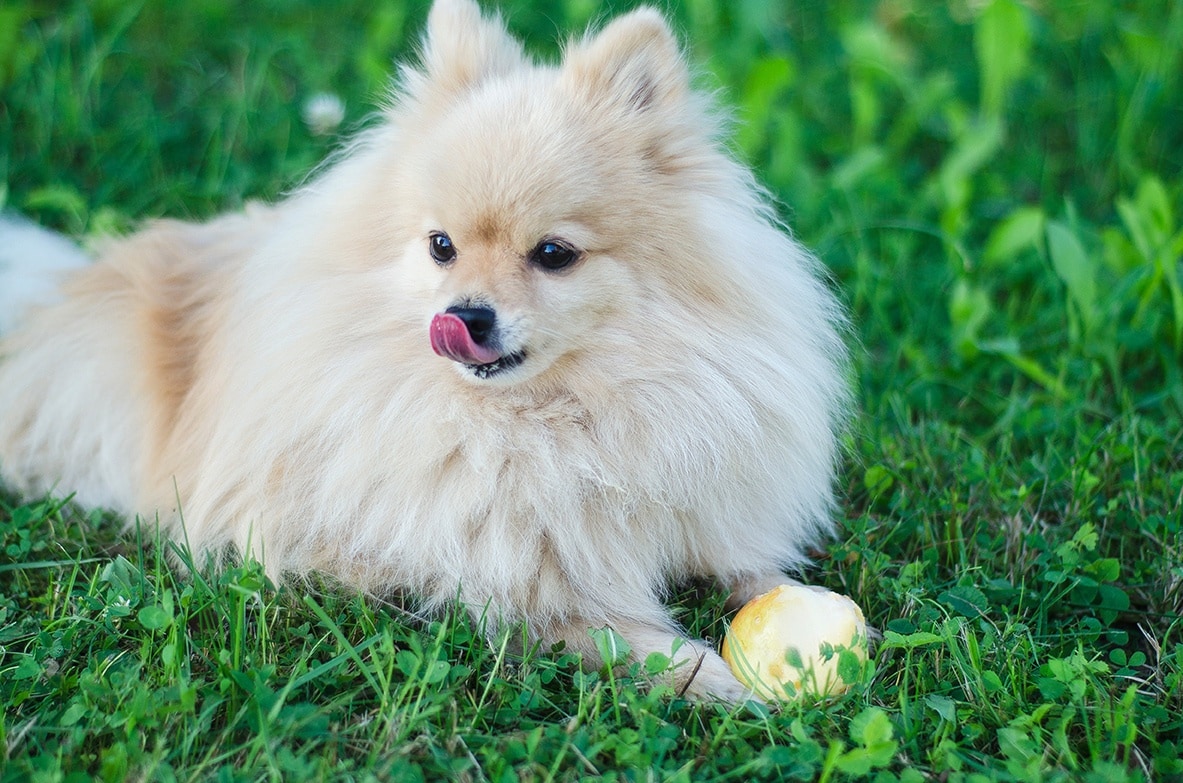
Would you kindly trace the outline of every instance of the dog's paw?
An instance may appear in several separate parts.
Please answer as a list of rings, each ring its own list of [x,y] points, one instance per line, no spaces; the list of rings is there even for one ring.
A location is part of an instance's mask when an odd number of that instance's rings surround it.
[[[752,691],[737,680],[724,660],[711,650],[702,651],[697,660],[687,661],[676,678],[680,695],[691,700],[723,702],[729,704],[737,704],[756,699]]]

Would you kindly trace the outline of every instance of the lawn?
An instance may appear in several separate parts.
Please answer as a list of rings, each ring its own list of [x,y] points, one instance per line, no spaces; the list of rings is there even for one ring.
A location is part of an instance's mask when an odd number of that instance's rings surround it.
[[[570,654],[487,644],[465,617],[417,618],[411,609],[317,585],[274,587],[254,564],[186,577],[174,572],[148,529],[127,536],[109,515],[51,499],[0,495],[0,780],[633,780],[1126,781],[1183,779],[1183,143],[1183,5],[1169,0],[1119,3],[1008,0],[791,2],[670,0],[670,11],[700,71],[698,81],[735,110],[735,154],[752,163],[797,234],[820,255],[851,312],[860,408],[841,479],[840,534],[807,577],[854,598],[884,635],[859,683],[841,698],[768,710],[684,703],[636,676],[580,671]],[[0,203],[83,240],[163,215],[198,218],[287,192],[381,103],[392,61],[409,53],[426,9],[394,0],[259,0],[253,3],[6,0],[0,8]],[[590,0],[508,0],[501,9],[539,57],[554,57],[556,30],[578,30],[605,11]],[[678,592],[678,616],[694,632],[718,641],[728,622],[721,595],[702,584]],[[316,135],[301,116],[306,101],[320,92],[339,96],[346,110],[340,129]]]

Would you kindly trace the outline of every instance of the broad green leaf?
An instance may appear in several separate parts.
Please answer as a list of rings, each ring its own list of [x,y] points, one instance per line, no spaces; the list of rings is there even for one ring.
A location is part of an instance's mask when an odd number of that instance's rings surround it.
[[[868,707],[853,717],[850,724],[849,731],[852,740],[863,746],[870,746],[890,742],[893,738],[893,729],[890,719],[884,710],[878,707]]]
[[[852,774],[863,774],[870,769],[887,766],[892,760],[899,745],[894,739],[894,729],[888,714],[880,707],[868,707],[851,719],[849,731],[851,738],[861,747],[850,750],[839,761],[839,767]]]
[[[1031,38],[1027,17],[1022,6],[1013,0],[992,0],[977,19],[974,31],[974,44],[980,75],[980,104],[983,113],[989,116],[998,116],[1002,114],[1007,96],[1013,84],[1023,76],[1027,69]]]
[[[1043,240],[1047,219],[1043,210],[1038,207],[1020,207],[1012,212],[994,228],[986,242],[983,258],[986,262],[993,264],[1002,264],[1013,260],[1021,251],[1039,247]]]
[[[950,337],[953,350],[963,359],[968,360],[974,358],[980,351],[980,330],[991,313],[991,303],[985,290],[971,285],[966,279],[962,278],[957,280],[950,295],[949,314],[952,327]]]
[[[588,630],[591,636],[604,664],[610,667],[627,663],[631,648],[622,636],[608,626],[602,628]]]
[[[944,720],[950,723],[956,723],[956,704],[951,698],[938,694],[929,694],[925,699],[925,704],[936,712]]]
[[[945,591],[939,596],[939,600],[960,614],[967,617],[975,617],[986,613],[989,608],[989,601],[981,590],[971,585],[956,585]]]
[[[894,483],[894,478],[888,468],[882,465],[872,465],[865,470],[864,477],[864,485],[868,491],[873,496],[878,496],[890,489]]]
[[[1053,220],[1047,225],[1048,247],[1053,267],[1068,291],[1069,297],[1075,304],[1079,314],[1087,329],[1095,321],[1098,314],[1097,303],[1097,282],[1098,260],[1088,254],[1078,237],[1068,226]]]
[[[959,203],[968,192],[970,180],[973,174],[992,159],[1005,141],[1005,130],[1001,121],[995,118],[987,118],[981,121],[968,125],[958,139],[952,151],[942,164],[939,173],[939,180],[946,202],[952,204]]]
[[[1119,578],[1121,570],[1120,560],[1116,558],[1101,558],[1085,567],[1085,571],[1093,576],[1100,582],[1115,582]]]
[[[172,614],[160,606],[152,605],[141,607],[137,615],[139,621],[144,628],[151,630],[157,630],[166,628],[172,623]]]
[[[415,677],[419,668],[421,660],[420,656],[408,649],[398,650],[395,656],[395,662],[397,667],[405,677],[409,679]]]

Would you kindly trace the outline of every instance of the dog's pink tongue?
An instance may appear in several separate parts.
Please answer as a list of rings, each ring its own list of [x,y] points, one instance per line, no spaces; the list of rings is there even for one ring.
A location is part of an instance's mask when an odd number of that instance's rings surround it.
[[[432,348],[437,354],[461,363],[473,365],[487,364],[495,361],[502,356],[499,352],[491,348],[477,344],[472,338],[465,322],[456,315],[449,313],[440,313],[434,316],[430,328],[430,336]]]

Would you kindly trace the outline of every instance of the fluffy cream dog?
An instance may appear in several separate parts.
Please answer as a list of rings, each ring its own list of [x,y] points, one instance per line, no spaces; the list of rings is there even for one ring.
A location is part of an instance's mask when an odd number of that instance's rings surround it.
[[[276,576],[320,571],[365,591],[407,590],[432,608],[456,599],[496,623],[525,623],[533,637],[595,655],[588,629],[611,626],[639,659],[654,651],[674,655],[673,684],[691,696],[741,700],[746,693],[706,643],[685,639],[661,601],[671,583],[693,576],[713,577],[740,603],[787,578],[810,544],[830,530],[837,435],[847,406],[840,309],[817,275],[814,262],[777,223],[749,172],[725,154],[708,100],[691,90],[687,65],[665,20],[653,9],[636,10],[568,48],[559,66],[534,64],[500,23],[468,0],[438,0],[431,12],[421,65],[402,72],[401,88],[383,120],[310,184],[281,203],[199,224],[161,221],[107,247],[96,263],[68,277],[60,301],[34,307],[5,341],[0,369],[0,459],[5,483],[27,492],[74,492],[79,502],[154,519],[200,554],[249,553]],[[37,263],[36,242],[7,245],[24,270]]]

